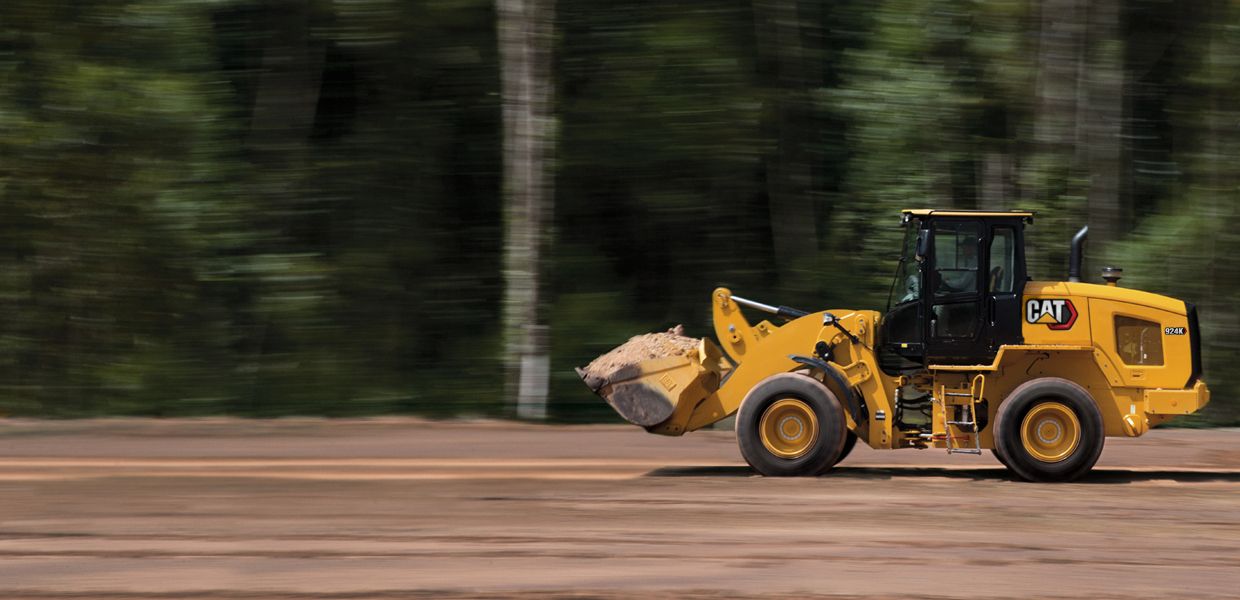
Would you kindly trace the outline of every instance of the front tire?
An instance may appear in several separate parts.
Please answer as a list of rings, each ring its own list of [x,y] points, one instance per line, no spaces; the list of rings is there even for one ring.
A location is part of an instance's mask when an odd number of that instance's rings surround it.
[[[833,463],[837,465],[843,461],[852,451],[856,445],[858,438],[856,434],[851,431],[847,431],[845,440],[840,454]]]
[[[801,374],[785,373],[768,377],[753,387],[742,401],[736,418],[736,434],[742,457],[759,473],[766,476],[810,476],[829,471],[840,459],[848,433],[844,413],[836,396],[821,382]]]
[[[1057,378],[1040,378],[1018,386],[1002,403],[997,413],[995,427],[995,454],[1013,473],[1025,480],[1047,482],[1074,480],[1088,472],[1100,457],[1104,441],[1103,420],[1095,402],[1084,388],[1068,380]]]

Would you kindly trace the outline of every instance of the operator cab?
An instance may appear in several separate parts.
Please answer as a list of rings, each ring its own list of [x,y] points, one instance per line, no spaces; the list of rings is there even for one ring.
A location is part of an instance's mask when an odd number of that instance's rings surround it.
[[[1000,346],[1023,343],[1020,302],[1027,277],[1023,241],[1024,225],[1032,223],[1033,213],[1024,211],[1007,212],[921,209],[903,211],[904,243],[881,328],[880,364],[888,373],[935,364],[948,365],[991,364]]]

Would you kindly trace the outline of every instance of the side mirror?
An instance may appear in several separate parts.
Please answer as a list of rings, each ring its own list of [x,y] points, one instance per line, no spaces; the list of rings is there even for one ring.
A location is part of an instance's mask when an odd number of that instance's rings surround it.
[[[929,250],[929,229],[920,229],[918,235],[916,258],[919,262],[923,261]]]

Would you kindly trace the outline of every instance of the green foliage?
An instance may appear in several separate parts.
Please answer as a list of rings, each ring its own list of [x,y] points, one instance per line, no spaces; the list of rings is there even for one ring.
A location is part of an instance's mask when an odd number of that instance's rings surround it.
[[[379,414],[506,415],[499,367],[501,275],[500,101],[494,6],[486,0],[210,0],[75,2],[9,0],[0,9],[0,412],[24,415]],[[1069,237],[1089,218],[1090,173],[1076,140],[1038,146],[1040,3],[963,0],[557,3],[556,61],[558,138],[554,241],[547,262],[553,357],[553,416],[566,421],[614,418],[578,381],[571,369],[637,333],[683,324],[697,336],[710,333],[709,292],[719,284],[756,299],[805,308],[884,307],[899,244],[898,210],[909,207],[1030,208],[1040,212],[1029,241],[1032,273],[1037,278],[1063,278]],[[1236,7],[1221,3],[1127,2],[1122,6],[1125,116],[1119,238],[1090,248],[1091,270],[1110,262],[1126,268],[1125,284],[1180,297],[1200,305],[1214,403],[1204,421],[1240,421],[1240,379],[1226,368],[1240,356],[1239,237],[1234,231],[1238,163]],[[1120,53],[1114,42],[1094,40],[1095,52]]]

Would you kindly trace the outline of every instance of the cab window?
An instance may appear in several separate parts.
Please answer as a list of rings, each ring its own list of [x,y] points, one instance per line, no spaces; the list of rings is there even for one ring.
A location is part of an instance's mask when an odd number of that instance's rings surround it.
[[[1015,270],[1016,266],[1015,249],[1015,230],[1007,227],[997,227],[993,231],[989,252],[990,262],[990,267],[987,279],[987,290],[992,293],[1010,293],[1014,291]]]
[[[971,339],[976,336],[980,319],[979,314],[978,292],[979,250],[982,227],[981,223],[974,221],[951,222],[943,221],[934,224],[934,294],[931,312],[931,334],[937,338]]]
[[[980,223],[966,222],[960,223],[942,222],[935,224],[935,261],[936,279],[935,296],[939,297],[977,291],[978,248],[981,231]]]
[[[921,295],[921,276],[920,265],[916,255],[919,237],[919,228],[912,226],[906,229],[902,255],[900,262],[897,269],[896,279],[893,285],[897,305],[920,299]],[[889,311],[892,306],[889,300]]]

